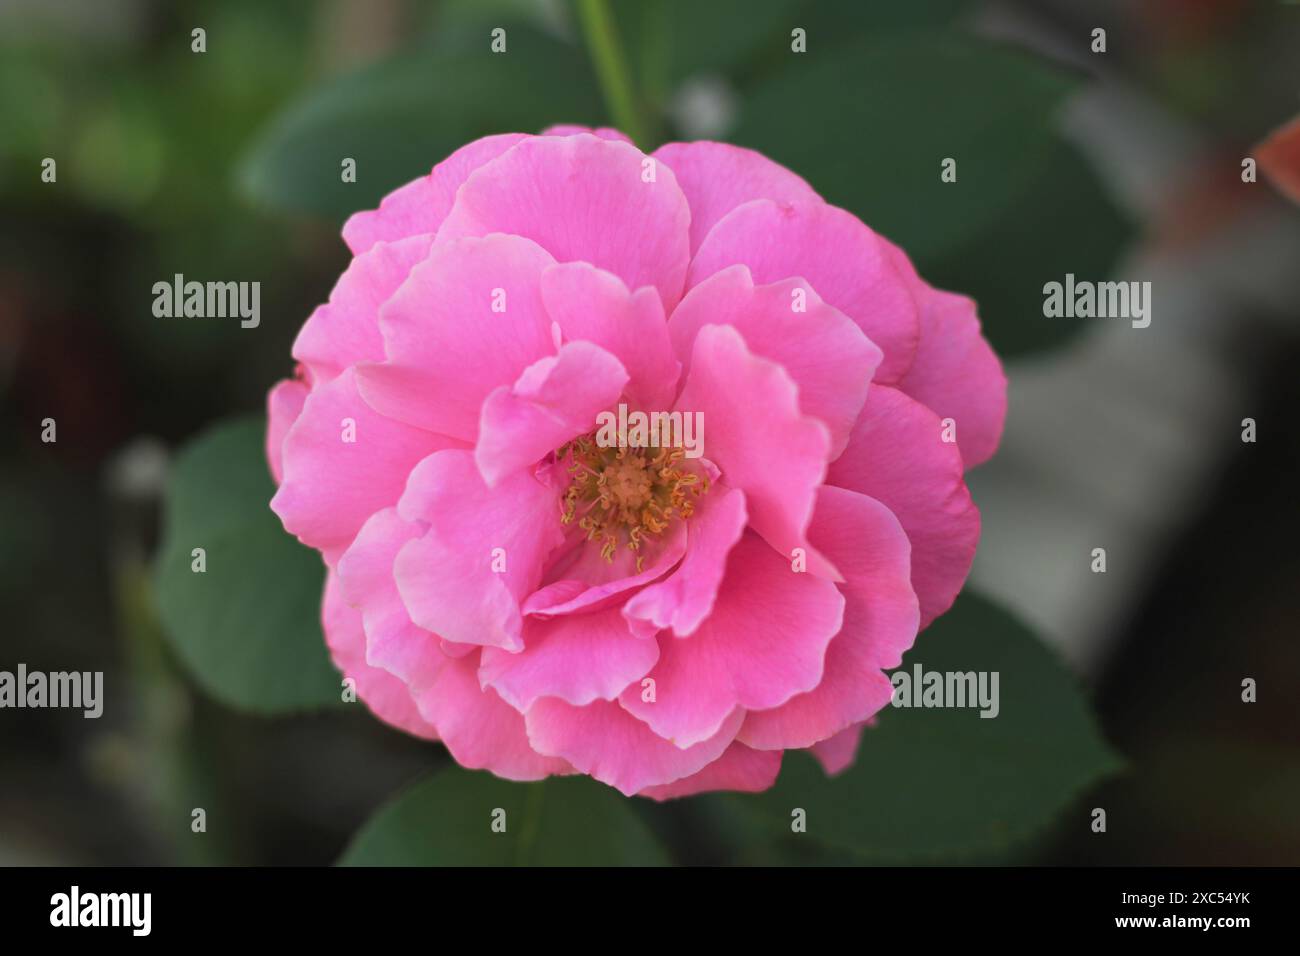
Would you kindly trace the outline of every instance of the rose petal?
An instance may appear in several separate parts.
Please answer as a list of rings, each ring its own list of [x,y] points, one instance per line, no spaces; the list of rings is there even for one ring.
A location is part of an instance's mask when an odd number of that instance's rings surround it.
[[[874,385],[845,453],[830,466],[826,482],[878,499],[896,515],[912,545],[912,586],[919,599],[922,629],[950,607],[967,578],[979,539],[980,517],[964,482],[962,457],[956,444],[943,441],[943,426],[935,413],[896,389]]]
[[[668,309],[679,300],[689,258],[689,207],[670,169],[653,161],[629,144],[588,135],[534,137],[521,142],[470,176],[458,193],[453,207],[438,232],[438,241],[503,232],[533,239],[561,262],[584,261],[618,275],[631,290],[652,284]]]
[[[490,647],[484,650],[478,676],[483,685],[492,687],[517,710],[526,711],[541,697],[555,697],[579,707],[598,699],[611,701],[628,686],[645,675],[659,658],[656,641],[633,636],[617,607],[582,615],[567,615],[548,620],[530,618],[525,621],[523,632],[524,649],[516,654]]]
[[[852,318],[884,355],[876,380],[888,383],[896,382],[911,365],[920,336],[917,308],[910,289],[893,264],[889,244],[851,214],[822,202],[779,202],[756,200],[733,209],[711,229],[693,260],[687,280],[688,290],[723,268],[739,263],[748,266],[755,282],[768,283],[799,276],[815,287],[820,298]]]
[[[394,572],[399,592],[416,625],[456,643],[487,645],[522,650],[520,602],[538,586],[548,554],[564,540],[559,527],[559,490],[528,472],[517,472],[490,489],[484,482],[469,451],[447,451],[430,456],[414,469],[397,509],[406,521],[424,520],[430,527],[423,536],[405,544],[397,555]]]
[[[736,708],[764,710],[778,706],[821,683],[827,646],[841,627],[845,600],[834,584],[809,573],[793,571],[791,563],[750,532],[732,550],[713,612],[688,639],[678,639],[664,632],[658,636],[661,657],[649,675],[655,682],[655,701],[643,700],[640,687],[632,687],[619,698],[623,706],[661,736],[683,747],[711,737]]]
[[[800,411],[821,420],[830,430],[832,460],[841,453],[865,400],[868,386],[882,357],[880,351],[847,316],[827,304],[801,279],[789,279],[756,287],[746,266],[738,265],[721,270],[692,288],[674,311],[668,326],[674,348],[687,374],[694,342],[700,328],[708,324],[729,325],[739,330],[751,352],[779,363],[798,385]]]
[[[356,213],[349,218],[342,230],[343,238],[355,256],[359,255],[379,241],[393,241],[411,236],[436,233],[451,208],[458,189],[473,171],[527,137],[523,134],[511,133],[484,137],[461,147],[433,169],[431,173],[401,187],[386,196],[378,209]]]
[[[767,199],[779,202],[819,202],[820,198],[808,183],[793,172],[752,150],[724,143],[705,141],[664,144],[652,154],[671,168],[690,205],[690,249],[694,255],[712,227],[735,207],[756,199]]]
[[[656,734],[615,702],[597,701],[579,708],[555,698],[540,698],[525,714],[529,742],[537,751],[563,758],[576,768],[630,796],[648,787],[669,783],[694,774],[718,758],[730,744],[743,718],[743,713],[738,711],[726,718],[712,737],[685,748],[679,748]]]
[[[771,710],[751,710],[737,738],[751,747],[765,750],[806,748],[874,715],[892,699],[892,685],[882,669],[896,667],[916,636],[919,617],[917,600],[909,581],[910,545],[897,519],[884,505],[864,495],[838,488],[824,487],[819,491],[817,511],[809,535],[846,576],[841,590],[846,600],[842,627],[827,649],[823,679],[812,689]]]
[[[550,320],[540,298],[540,275],[554,260],[534,242],[514,236],[491,236],[435,246],[430,255],[415,267],[404,284],[381,309],[380,320],[388,360],[380,364],[362,364],[358,369],[359,386],[369,405],[395,419],[470,442],[477,440],[482,403],[496,387],[512,385],[526,368],[539,359],[555,353]]]

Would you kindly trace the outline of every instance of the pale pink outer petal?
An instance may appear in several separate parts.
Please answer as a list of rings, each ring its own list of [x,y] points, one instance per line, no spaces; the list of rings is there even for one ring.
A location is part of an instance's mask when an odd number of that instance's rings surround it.
[[[669,784],[647,787],[636,795],[662,801],[712,791],[761,792],[771,787],[778,777],[783,755],[781,751],[761,751],[752,749],[739,742],[733,742],[719,758],[692,775]]]
[[[652,155],[672,169],[690,205],[691,215],[690,238],[692,255],[697,251],[710,229],[731,210],[744,203],[758,199],[767,199],[779,202],[815,202],[821,199],[808,183],[793,172],[753,150],[724,143],[707,141],[669,143],[658,148]]]
[[[406,685],[388,672],[368,665],[365,659],[365,637],[360,613],[347,604],[340,593],[335,575],[332,571],[327,576],[322,605],[322,624],[332,659],[344,677],[354,680],[357,697],[381,720],[409,733],[430,739],[437,739],[437,732],[420,714]]]
[[[967,469],[990,459],[999,444],[1007,409],[1007,380],[998,356],[982,335],[975,302],[968,297],[932,288],[920,278],[902,249],[889,245],[897,268],[910,284],[919,307],[921,336],[914,363],[897,386],[938,414],[939,418],[951,418],[956,424],[955,435]]]
[[[585,340],[597,344],[617,357],[629,374],[627,396],[634,405],[645,411],[666,411],[675,395],[680,368],[670,342],[662,304],[654,288],[646,285],[632,294],[618,276],[582,262],[553,265],[543,273],[541,283],[542,298],[549,315],[559,327],[564,341]]]
[[[538,586],[547,555],[563,541],[559,520],[559,489],[530,472],[517,472],[490,490],[482,480],[470,451],[451,451],[434,454],[415,467],[397,509],[405,520],[426,522],[430,528],[422,537],[407,542],[398,553],[394,571],[398,589],[414,623],[455,643],[497,646],[522,650],[520,602]]]
[[[584,134],[594,135],[602,139],[619,141],[634,145],[631,139],[619,130],[608,127],[593,128],[574,124],[556,124],[543,130],[540,135],[559,136],[568,136]]]
[[[821,682],[827,647],[842,625],[845,599],[832,582],[792,569],[791,563],[757,536],[747,532],[731,552],[713,612],[689,638],[679,639],[665,632],[658,636],[661,657],[649,675],[655,682],[655,701],[644,700],[640,686],[632,686],[619,698],[622,706],[649,726],[656,734],[684,747],[712,737],[736,708],[764,710],[779,706],[797,694],[811,690]]]
[[[397,553],[405,543],[420,536],[424,530],[422,525],[403,520],[394,508],[387,508],[371,516],[338,562],[337,575],[341,592],[349,604],[361,612],[366,638],[366,660],[370,665],[384,669],[402,681],[414,696],[426,689],[449,660],[442,650],[440,636],[414,625],[398,592],[394,576],[394,564]]]
[[[652,284],[668,309],[679,300],[689,258],[689,207],[670,169],[654,163],[630,144],[582,134],[562,137],[548,136],[528,138],[475,172],[465,182],[438,233],[438,241],[503,232],[534,239],[559,261],[584,261],[618,275],[631,290]]]
[[[647,787],[668,783],[694,774],[721,756],[731,742],[743,718],[743,712],[738,710],[725,719],[712,737],[686,748],[680,748],[659,736],[616,703],[599,700],[582,707],[576,707],[556,698],[540,698],[525,714],[529,741],[535,750],[565,759],[579,771],[614,787],[629,797]]]
[[[716,484],[699,502],[695,512],[685,524],[687,538],[685,556],[680,566],[664,580],[644,588],[627,601],[622,612],[633,632],[642,637],[652,637],[660,630],[670,628],[679,638],[693,634],[712,611],[726,569],[727,557],[743,533],[748,518],[743,491]]]
[[[701,412],[703,420],[703,454],[721,469],[726,483],[745,492],[750,525],[789,560],[797,547],[805,551],[808,569],[814,574],[839,581],[836,570],[807,541],[806,530],[814,508],[816,490],[825,476],[830,444],[829,429],[820,421],[800,413],[798,387],[781,365],[751,353],[737,329],[723,325],[707,325],[696,334],[690,372],[675,408],[687,413]]]
[[[822,301],[806,282],[796,277],[756,287],[746,265],[735,265],[719,271],[692,288],[674,310],[667,328],[686,375],[698,330],[709,323],[737,327],[751,352],[781,364],[798,386],[801,412],[819,419],[831,430],[831,459],[840,455],[866,398],[869,384],[883,354],[846,315]]]
[[[540,754],[530,745],[523,715],[502,700],[494,690],[481,688],[477,675],[478,654],[450,660],[426,690],[417,695],[416,700],[421,716],[439,729],[439,736],[459,765],[471,769],[486,769],[501,777],[513,780],[536,780],[550,775],[571,773],[572,769],[564,759]]]
[[[300,330],[293,346],[293,357],[310,369],[316,382],[328,382],[348,367],[364,361],[381,361],[386,357],[378,320],[380,307],[392,296],[408,276],[413,266],[427,256],[433,237],[427,234],[391,242],[379,242],[353,259],[334,287],[327,303],[317,307]]]
[[[344,240],[355,255],[359,255],[379,241],[392,241],[410,236],[436,233],[452,206],[458,188],[473,171],[527,137],[525,134],[509,133],[484,137],[461,147],[434,168],[431,173],[394,190],[383,199],[378,209],[359,212],[349,218],[342,230]]]
[[[776,203],[769,200],[756,200],[737,207],[720,220],[709,233],[692,261],[687,280],[688,290],[723,268],[739,263],[747,265],[756,283],[770,283],[798,275],[813,285],[821,299],[848,315],[883,352],[883,359],[875,379],[889,384],[898,380],[912,364],[921,333],[914,295],[895,265],[890,245],[849,212],[821,202]]]
[[[547,620],[528,618],[523,629],[524,650],[514,654],[495,648],[484,648],[479,674],[480,683],[493,688],[511,705],[524,712],[540,697],[555,697],[581,707],[597,699],[613,700],[630,684],[644,676],[658,659],[658,644],[652,639],[633,637],[617,607],[580,615],[567,615]]]
[[[308,386],[297,378],[279,381],[268,393],[267,402],[268,423],[265,448],[269,469],[276,484],[280,484],[283,475],[282,462],[282,447],[285,436],[300,415],[309,392]]]
[[[846,576],[841,588],[846,600],[842,627],[826,651],[824,677],[816,687],[771,710],[750,710],[737,739],[753,748],[767,750],[802,749],[829,738],[846,727],[869,718],[890,701],[893,687],[883,669],[896,667],[916,636],[919,617],[917,600],[909,582],[910,546],[899,522],[883,504],[862,494],[825,486],[819,491],[817,511],[809,535]]]
[[[506,477],[537,462],[572,439],[595,430],[597,413],[615,406],[629,377],[619,360],[604,349],[585,340],[564,344],[556,355],[543,358],[526,368],[512,386],[501,386],[486,397],[482,408],[475,460],[485,481],[492,487]]]
[[[498,235],[435,246],[380,311],[380,328],[384,338],[387,362],[357,366],[360,391],[371,407],[395,419],[470,442],[476,441],[483,400],[497,387],[512,384],[528,365],[555,352],[550,320],[540,298],[540,275],[555,260],[535,243],[519,237]]]
[[[354,371],[350,369],[315,390],[307,397],[302,412],[281,443],[283,480],[270,506],[281,519],[285,529],[309,546],[321,550],[331,565],[349,544],[369,516],[397,502],[412,466],[433,452],[459,445],[453,440],[391,420],[371,409],[357,393]]]
[[[828,776],[836,776],[849,768],[854,761],[864,727],[862,723],[847,728],[832,737],[813,746],[810,751],[822,765],[824,770]]]
[[[969,574],[979,538],[981,519],[964,481],[962,457],[956,444],[943,441],[943,427],[938,417],[923,405],[894,388],[873,385],[846,452],[830,466],[826,482],[878,499],[896,515],[912,545],[912,586],[919,599],[922,629],[951,606]]]

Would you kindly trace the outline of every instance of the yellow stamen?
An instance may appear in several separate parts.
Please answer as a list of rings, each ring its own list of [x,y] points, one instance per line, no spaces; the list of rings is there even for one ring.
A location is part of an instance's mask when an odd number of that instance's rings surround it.
[[[621,540],[634,552],[639,551],[644,541],[665,531],[675,518],[687,519],[694,512],[696,499],[708,491],[708,479],[686,467],[683,448],[604,447],[597,444],[591,435],[570,442],[558,451],[559,461],[565,462],[571,481],[561,502],[561,523],[577,523],[589,541],[600,542],[602,557],[611,563]],[[637,570],[643,570],[644,555],[637,555]]]

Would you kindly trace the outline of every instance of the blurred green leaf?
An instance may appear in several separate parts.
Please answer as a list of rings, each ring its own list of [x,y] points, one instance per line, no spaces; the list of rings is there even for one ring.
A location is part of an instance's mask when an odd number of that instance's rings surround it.
[[[823,54],[792,55],[789,67],[757,86],[743,105],[734,142],[758,149],[804,176],[829,201],[853,211],[872,227],[902,245],[914,258],[938,255],[976,237],[1022,192],[1051,155],[1053,114],[1074,85],[1071,75],[1035,57],[983,40],[943,32],[905,33],[835,48]],[[946,157],[957,160],[957,182],[941,182],[941,163]]]
[[[705,4],[688,0],[614,0],[612,6],[620,35],[649,95],[661,98],[684,79],[700,73],[728,73],[766,42],[788,34],[799,22],[800,0],[711,0]]]
[[[951,22],[972,5],[972,0],[908,0],[904,3],[873,3],[860,0],[805,0],[794,25],[805,27],[810,51],[847,40],[876,35],[883,31],[921,27],[934,28]]]
[[[1108,194],[1087,161],[1073,147],[1058,141],[1029,188],[978,236],[941,255],[916,261],[921,272],[931,284],[972,296],[977,302],[986,337],[1004,359],[1063,344],[1094,320],[1043,316],[1044,283],[1064,280],[1066,272],[1093,281],[1105,279],[1132,237],[1133,226]]]
[[[362,866],[483,865],[607,866],[668,864],[668,856],[632,808],[630,799],[586,777],[560,777],[524,784],[503,780],[486,773],[450,769],[428,777],[399,795],[364,825],[340,859],[342,865]],[[505,832],[494,832],[492,825],[504,810]]]
[[[1071,674],[1023,625],[997,606],[965,592],[951,611],[921,635],[902,665],[909,672],[919,662],[926,671],[998,671],[1000,711],[995,719],[980,718],[978,708],[884,709],[876,727],[865,730],[855,764],[838,778],[829,779],[808,753],[789,753],[777,784],[763,795],[719,797],[779,842],[795,858],[815,860],[827,850],[846,852],[860,862],[924,862],[979,859],[1010,850],[1046,827],[1090,786],[1119,767],[1119,761],[1105,743]],[[791,834],[792,809],[806,810],[807,833]],[[1076,826],[1087,827],[1089,818],[1080,814]]]
[[[341,679],[329,661],[319,620],[324,571],[319,558],[286,533],[268,504],[275,490],[263,454],[264,422],[260,419],[241,419],[209,429],[184,448],[175,461],[165,504],[165,528],[155,578],[159,615],[172,645],[201,688],[229,706],[266,713],[288,712],[341,702]],[[192,571],[192,549],[202,547],[206,553],[206,572]]]
[[[507,52],[492,54],[486,32],[472,48],[423,50],[382,62],[320,86],[275,119],[243,162],[238,178],[241,191],[254,201],[277,209],[342,218],[354,211],[375,206],[388,191],[426,172],[461,145],[488,133],[534,132],[556,123],[598,124],[604,118],[588,58],[583,51],[524,26],[507,26]],[[346,158],[356,159],[357,182],[343,183],[341,162]]]

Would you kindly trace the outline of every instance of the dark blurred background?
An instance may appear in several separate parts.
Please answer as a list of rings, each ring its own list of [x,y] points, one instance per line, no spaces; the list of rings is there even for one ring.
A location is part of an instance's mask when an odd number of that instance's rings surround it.
[[[671,3],[668,33],[644,37],[646,4],[616,3],[623,38],[640,56],[653,138],[723,138],[762,148],[917,254],[923,275],[974,296],[1011,377],[1011,406],[1003,451],[971,481],[986,526],[972,581],[1029,621],[1085,681],[1107,737],[1129,766],[1085,799],[1108,809],[1111,839],[1049,834],[1022,857],[1044,863],[1295,864],[1300,861],[1300,549],[1295,412],[1300,403],[1300,213],[1267,182],[1241,183],[1240,160],[1300,109],[1300,5],[1240,0],[859,3],[754,1],[740,18],[733,3]],[[349,259],[337,232],[344,214],[422,172],[460,142],[487,132],[607,119],[569,7],[561,2],[0,0],[0,668],[104,670],[107,702],[100,721],[67,710],[0,713],[0,863],[331,863],[362,820],[397,787],[448,757],[355,711],[272,719],[237,714],[199,692],[163,638],[149,588],[164,486],[174,450],[210,422],[261,410],[267,387],[290,371],[290,342]],[[914,30],[957,31],[1042,58],[1078,86],[1051,116],[1050,141],[997,141],[1012,166],[1030,149],[1048,154],[966,240],[926,243],[956,230],[913,214],[909,200],[863,209],[852,190],[893,141],[853,121],[856,104],[873,95],[818,57],[896,31],[904,51]],[[381,63],[377,82],[403,82],[455,57],[499,21],[555,44],[532,90],[477,85],[473,68],[436,96],[408,137],[374,143],[365,189],[346,194],[313,185],[311,137],[297,135],[326,91]],[[1041,315],[1041,283],[1065,274],[1153,281],[1155,310],[1151,329],[1099,319],[1059,336]],[[152,317],[152,284],[175,275],[261,281],[262,326],[249,332],[234,322],[170,322]],[[832,142],[800,144],[764,129],[772,113],[803,102]],[[794,24],[809,27],[809,62],[797,85],[770,80]],[[191,806],[222,814],[227,839],[188,840]],[[807,152],[832,151],[854,160],[820,174]],[[1259,681],[1259,704],[1240,702],[1242,678]],[[1092,548],[1108,549],[1107,574],[1089,572]],[[1093,28],[1107,29],[1107,53],[1090,52]],[[43,158],[57,158],[57,183],[40,181]],[[193,27],[206,29],[208,52],[190,52]],[[1258,422],[1258,442],[1240,441],[1244,417]],[[57,420],[57,443],[41,442],[42,419]],[[1016,129],[989,103],[989,129]],[[319,156],[327,178],[338,179],[334,153]]]

